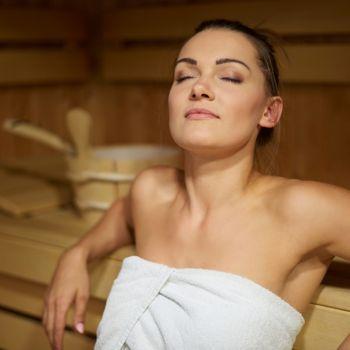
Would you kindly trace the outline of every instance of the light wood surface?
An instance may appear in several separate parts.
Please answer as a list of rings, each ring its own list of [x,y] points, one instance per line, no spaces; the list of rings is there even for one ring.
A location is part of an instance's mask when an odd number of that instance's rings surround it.
[[[306,324],[298,336],[293,349],[302,350],[337,350],[337,348],[349,333],[350,317],[350,312],[339,309],[326,307],[321,305],[311,305],[307,314]]]
[[[62,182],[70,182],[66,175],[67,171],[67,166],[66,161],[62,155],[43,155],[41,156],[33,156],[24,158],[22,157],[8,157],[0,159],[0,166],[8,170],[16,170],[25,174],[34,175],[41,178],[56,180]]]
[[[15,216],[32,215],[35,213],[59,207],[72,201],[72,197],[68,187],[59,184],[55,184],[48,181],[30,176],[7,171],[0,171],[0,210]]]
[[[9,118],[4,121],[2,129],[12,134],[28,138],[38,142],[40,142],[66,154],[72,154],[73,150],[71,145],[57,135],[51,132],[33,124],[26,120],[13,118]]]
[[[21,350],[33,349],[40,350],[46,350],[50,349],[50,345],[40,322],[29,318],[22,317],[11,312],[7,312],[0,309],[0,324],[1,326],[0,341],[2,349]],[[64,349],[85,350],[93,349],[95,341],[91,338],[73,333],[72,331],[66,330],[64,334],[64,339],[63,341]]]
[[[91,156],[90,152],[91,142],[91,134],[92,122],[91,115],[85,110],[81,108],[74,108],[68,112],[66,117],[68,130],[69,130],[73,143],[75,147],[75,156],[81,159],[86,159]]]

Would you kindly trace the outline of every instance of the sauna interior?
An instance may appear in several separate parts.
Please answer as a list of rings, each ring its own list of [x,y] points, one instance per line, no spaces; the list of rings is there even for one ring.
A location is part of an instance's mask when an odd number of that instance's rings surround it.
[[[249,25],[265,28],[277,34],[276,44],[281,74],[281,94],[284,104],[278,153],[271,153],[275,162],[264,164],[270,173],[286,177],[326,182],[350,189],[350,2],[345,0],[323,1],[299,1],[256,0],[236,1],[156,0],[0,0],[0,329],[0,348],[8,350],[38,350],[51,349],[41,322],[44,295],[60,255],[91,228],[113,201],[126,194],[135,175],[143,169],[156,164],[182,166],[182,153],[168,132],[167,95],[172,82],[172,63],[182,42],[202,20],[216,18],[239,20]],[[294,345],[294,350],[335,350],[350,331],[350,262],[336,256],[329,268],[305,315],[306,322]],[[73,330],[73,308],[68,312],[64,334],[64,349],[78,350],[93,349],[98,325],[101,318],[107,296],[124,258],[135,253],[134,246],[126,246],[90,264],[91,290],[85,318],[85,331],[82,335]]]

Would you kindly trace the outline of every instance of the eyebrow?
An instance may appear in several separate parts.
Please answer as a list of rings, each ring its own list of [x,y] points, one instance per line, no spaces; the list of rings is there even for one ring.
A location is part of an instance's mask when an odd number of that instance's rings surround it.
[[[247,64],[240,60],[231,58],[220,58],[215,61],[216,65],[227,63],[238,63],[243,65],[244,66],[251,72],[251,70],[249,66]],[[173,68],[177,67],[175,66],[181,62],[185,62],[188,63],[192,65],[197,65],[197,61],[195,59],[187,57],[183,58],[175,60],[173,67]]]

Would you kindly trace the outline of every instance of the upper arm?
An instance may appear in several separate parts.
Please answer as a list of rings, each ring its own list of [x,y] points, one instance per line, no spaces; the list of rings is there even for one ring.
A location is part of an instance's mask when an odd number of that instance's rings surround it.
[[[324,248],[329,255],[333,256],[337,256],[350,261],[350,191],[344,188],[331,184],[314,181],[302,181],[298,186],[298,199],[294,206],[298,206],[299,216],[310,226],[310,230],[316,234],[318,241]]]

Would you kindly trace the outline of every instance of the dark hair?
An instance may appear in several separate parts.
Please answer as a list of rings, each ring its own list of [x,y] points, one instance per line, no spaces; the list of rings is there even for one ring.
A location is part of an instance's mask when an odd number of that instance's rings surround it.
[[[207,20],[202,22],[195,28],[194,35],[204,30],[211,29],[226,29],[242,33],[249,39],[256,49],[258,57],[258,63],[265,77],[266,94],[270,96],[275,96],[279,95],[279,70],[275,55],[275,50],[271,40],[276,39],[280,39],[277,34],[265,29],[252,28],[238,21],[233,21],[225,19]],[[254,166],[258,169],[267,173],[272,173],[275,165],[274,160],[278,149],[280,134],[280,122],[273,128],[261,127],[256,141],[254,153]]]

